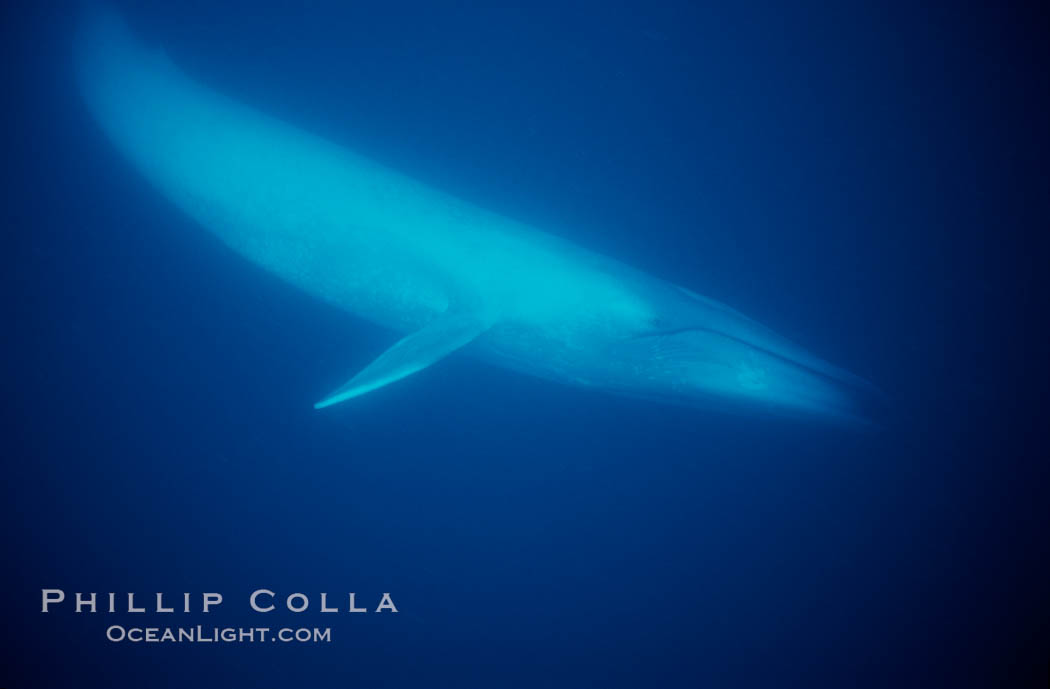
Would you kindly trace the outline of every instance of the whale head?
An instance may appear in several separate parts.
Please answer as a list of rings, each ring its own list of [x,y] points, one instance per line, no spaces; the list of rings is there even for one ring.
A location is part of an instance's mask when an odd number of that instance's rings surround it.
[[[654,306],[654,315],[640,330],[604,343],[602,357],[617,373],[606,377],[616,390],[631,395],[663,399],[671,402],[722,408],[764,409],[775,414],[827,419],[852,425],[872,426],[883,413],[885,396],[871,383],[825,361],[724,304],[673,285],[662,285],[650,301]]]

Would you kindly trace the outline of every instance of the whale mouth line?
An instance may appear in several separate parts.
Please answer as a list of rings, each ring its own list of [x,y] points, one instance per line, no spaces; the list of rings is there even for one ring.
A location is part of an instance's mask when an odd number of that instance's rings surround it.
[[[693,332],[699,332],[727,339],[811,372],[829,379],[844,383],[854,383],[851,379],[837,377],[826,371],[820,370],[786,354],[734,335],[712,328],[701,326],[690,326],[663,330],[635,335],[632,339],[643,339],[659,337],[668,337]]]
[[[677,328],[671,328],[634,335],[631,339],[640,340],[661,337],[668,337],[695,332],[718,337],[741,345],[785,363],[806,373],[834,383],[867,397],[881,405],[887,401],[886,395],[877,387],[866,379],[834,366],[820,359],[813,357],[802,351],[802,356],[793,356],[790,351],[781,351],[777,348],[761,344],[716,328],[701,326],[686,326]]]

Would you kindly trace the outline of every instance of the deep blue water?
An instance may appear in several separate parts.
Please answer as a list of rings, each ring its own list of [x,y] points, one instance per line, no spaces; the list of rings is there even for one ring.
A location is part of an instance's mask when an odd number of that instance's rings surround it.
[[[1040,686],[1050,654],[1046,444],[1045,233],[1049,224],[1045,19],[1033,11],[900,3],[761,5],[706,10],[687,2],[613,5],[585,0],[503,9],[480,3],[307,3],[267,2],[128,4],[124,15],[188,72],[225,92],[456,194],[720,299],[878,384],[892,400],[892,416],[879,433],[663,406],[528,379],[456,356],[396,385],[321,413],[310,405],[391,343],[392,336],[304,296],[229,252],[149,187],[103,138],[78,99],[69,62],[75,6],[3,8],[5,314],[2,686],[602,687],[775,686]],[[40,613],[41,588],[105,592],[223,592],[218,612],[169,615],[161,624],[332,627],[331,644],[130,644],[105,641],[108,624],[158,624],[159,615]],[[353,592],[374,607],[381,592],[392,592],[399,614],[321,615],[317,594]],[[250,614],[246,595],[261,587],[312,597],[307,614]]]

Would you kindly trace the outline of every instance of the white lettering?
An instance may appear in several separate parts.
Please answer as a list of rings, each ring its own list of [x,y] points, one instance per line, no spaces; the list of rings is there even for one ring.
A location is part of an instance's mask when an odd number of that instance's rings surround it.
[[[167,608],[163,607],[163,594],[159,592],[156,594],[157,600],[157,604],[156,613],[173,613],[175,608]]]
[[[388,609],[392,612],[398,612],[391,598],[389,593],[384,593],[381,601],[378,607],[377,606],[376,612],[380,612],[384,610],[384,609]]]
[[[75,595],[76,605],[76,612],[79,613],[82,611],[82,606],[89,605],[91,614],[96,612],[96,593],[91,593],[89,598],[85,600],[82,593],[77,592]]]
[[[49,612],[48,607],[50,603],[59,603],[65,600],[65,596],[64,591],[57,589],[42,589],[42,612],[45,613]]]
[[[274,592],[267,589],[259,589],[252,593],[250,599],[250,604],[253,609],[258,612],[268,612],[274,610],[275,606],[271,603],[269,606],[264,608],[259,606],[256,599],[261,595],[269,596],[272,601],[274,595]]]
[[[203,593],[203,612],[206,613],[210,612],[209,608],[214,605],[220,605],[223,599],[222,595],[218,593]]]
[[[134,593],[128,593],[128,613],[144,613],[146,608],[134,608]],[[130,632],[128,636],[129,640],[135,640],[131,639]]]
[[[303,612],[309,605],[309,600],[303,593],[294,593],[288,596],[286,603],[289,610],[296,613]],[[297,607],[292,603],[293,599],[302,599],[302,604]]]

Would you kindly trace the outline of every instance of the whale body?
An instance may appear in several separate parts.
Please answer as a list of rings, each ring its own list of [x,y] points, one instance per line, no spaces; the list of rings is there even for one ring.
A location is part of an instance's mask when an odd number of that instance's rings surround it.
[[[814,356],[730,307],[534,228],[456,198],[218,93],[186,76],[160,50],[141,41],[115,12],[97,9],[83,18],[77,32],[74,54],[77,81],[90,113],[122,155],[168,199],[236,252],[310,294],[345,311],[401,334],[401,338],[353,377],[316,403],[319,409],[366,393],[414,373],[461,349],[513,370],[562,382],[672,402],[783,411],[836,419],[862,419],[874,389],[865,381]]]

